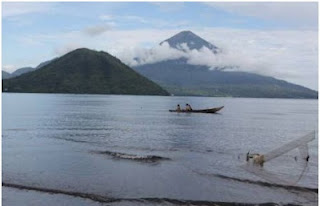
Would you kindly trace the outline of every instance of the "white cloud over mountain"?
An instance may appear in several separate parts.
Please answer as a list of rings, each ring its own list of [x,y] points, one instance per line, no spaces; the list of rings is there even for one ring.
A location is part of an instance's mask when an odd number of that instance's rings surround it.
[[[151,49],[138,46],[121,50],[114,50],[113,53],[123,61],[131,66],[136,66],[140,64],[145,64],[184,57],[188,59],[188,64],[198,65],[202,65],[210,67],[228,67],[232,70],[252,72],[275,77],[316,89],[318,82],[318,66],[318,61],[317,32],[313,31],[263,31],[253,30],[215,29],[208,28],[195,33],[208,40],[220,48],[222,52],[216,55],[209,50],[205,48],[198,50],[186,50],[184,52],[170,48],[168,44],[156,45]],[[132,44],[138,45],[136,41]]]
[[[47,59],[33,60],[35,66],[41,62],[66,53],[74,49],[82,47],[99,50],[103,50],[116,56],[124,62],[132,66],[183,57],[188,58],[188,63],[196,65],[205,65],[211,67],[217,67],[234,66],[233,70],[252,72],[271,76],[291,82],[303,85],[313,89],[317,89],[318,81],[318,35],[317,31],[287,30],[264,30],[217,28],[211,28],[195,29],[189,28],[195,33],[218,47],[223,51],[219,54],[215,55],[205,49],[199,51],[193,50],[189,50],[185,53],[172,49],[166,44],[159,46],[160,42],[181,31],[177,29],[164,29],[160,30],[156,29],[123,30],[115,29],[99,32],[99,35],[89,35],[83,30],[57,33],[48,35],[26,36],[22,40],[32,46],[28,40],[38,39],[34,46],[52,44],[57,45],[47,54]],[[24,67],[25,65],[15,65],[15,68]],[[138,63],[136,57],[140,59]],[[30,61],[27,65],[32,65]]]

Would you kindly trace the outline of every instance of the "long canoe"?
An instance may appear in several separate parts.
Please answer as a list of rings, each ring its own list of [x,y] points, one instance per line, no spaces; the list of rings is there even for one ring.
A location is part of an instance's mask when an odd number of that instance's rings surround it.
[[[223,106],[219,107],[207,109],[197,110],[190,110],[192,111],[186,110],[179,110],[181,111],[175,110],[168,110],[171,112],[186,113],[215,113],[219,111],[225,107]]]

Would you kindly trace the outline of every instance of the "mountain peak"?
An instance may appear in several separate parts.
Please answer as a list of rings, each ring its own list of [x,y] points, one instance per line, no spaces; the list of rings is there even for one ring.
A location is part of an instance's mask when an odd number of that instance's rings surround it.
[[[184,50],[181,47],[182,44],[186,44],[187,45],[189,49],[193,50],[194,49],[198,50],[202,48],[203,47],[205,47],[211,50],[215,53],[219,52],[218,51],[218,47],[205,40],[192,32],[193,31],[185,30],[187,31],[182,31],[178,33],[170,38],[161,42],[160,45],[161,45],[165,42],[167,42],[170,46],[171,47],[180,50]]]
[[[199,37],[191,31],[187,30],[183,31],[182,31],[176,34],[175,36],[188,36]]]
[[[71,51],[66,54],[82,53],[93,53],[97,51],[89,49],[87,48],[78,48],[76,49]]]

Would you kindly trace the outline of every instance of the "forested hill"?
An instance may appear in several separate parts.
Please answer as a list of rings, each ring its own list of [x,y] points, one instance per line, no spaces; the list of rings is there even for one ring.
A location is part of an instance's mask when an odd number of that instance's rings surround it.
[[[123,94],[146,95],[169,95],[168,92],[163,89],[155,83],[142,76],[124,64],[118,59],[105,52],[100,52],[87,49],[77,49],[65,55],[50,62],[39,69],[26,73],[14,78],[3,80],[3,92],[10,92],[43,93],[75,93],[98,94]]]

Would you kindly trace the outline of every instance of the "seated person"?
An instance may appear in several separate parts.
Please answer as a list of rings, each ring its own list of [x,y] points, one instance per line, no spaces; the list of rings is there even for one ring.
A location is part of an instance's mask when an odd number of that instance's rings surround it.
[[[186,104],[186,110],[188,111],[192,111],[192,109],[190,105],[188,104]]]
[[[178,103],[176,110],[177,111],[181,111],[180,105]]]

